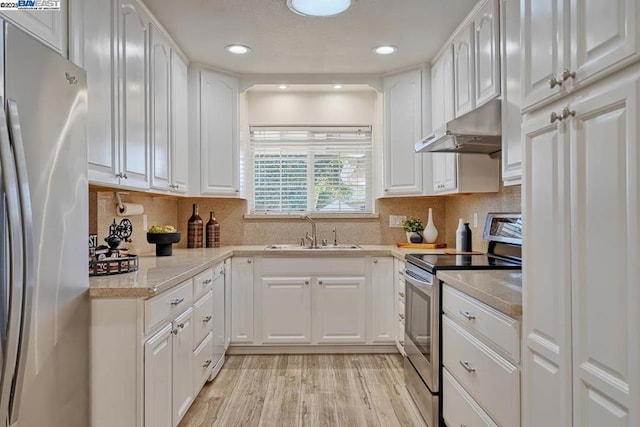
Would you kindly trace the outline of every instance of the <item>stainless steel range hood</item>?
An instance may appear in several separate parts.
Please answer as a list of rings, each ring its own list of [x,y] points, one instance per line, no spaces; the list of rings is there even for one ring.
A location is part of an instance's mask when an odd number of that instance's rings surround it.
[[[501,100],[495,99],[449,122],[443,127],[415,144],[415,153],[421,153],[434,152],[487,154],[494,158],[499,156],[501,149],[502,134],[501,115]]]

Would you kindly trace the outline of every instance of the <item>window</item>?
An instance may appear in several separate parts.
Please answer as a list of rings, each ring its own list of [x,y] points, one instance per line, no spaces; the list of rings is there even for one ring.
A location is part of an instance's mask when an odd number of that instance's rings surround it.
[[[371,177],[372,161],[372,135],[370,126],[360,127],[251,127],[250,133],[252,185],[251,190],[250,213],[261,214],[295,213],[300,212],[339,213],[372,213]]]

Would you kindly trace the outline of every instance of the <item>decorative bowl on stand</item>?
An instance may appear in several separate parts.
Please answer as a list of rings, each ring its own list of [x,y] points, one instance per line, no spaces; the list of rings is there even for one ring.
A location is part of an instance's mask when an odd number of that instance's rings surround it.
[[[180,242],[181,232],[172,232],[170,233],[147,233],[147,241],[150,243],[156,244],[156,256],[172,256],[172,244]]]

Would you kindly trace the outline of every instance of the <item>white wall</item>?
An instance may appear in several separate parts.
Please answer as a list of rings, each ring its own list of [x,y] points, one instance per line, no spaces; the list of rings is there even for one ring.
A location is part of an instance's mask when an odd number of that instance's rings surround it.
[[[376,125],[376,102],[377,96],[375,91],[341,92],[335,89],[335,92],[247,92],[248,125]]]

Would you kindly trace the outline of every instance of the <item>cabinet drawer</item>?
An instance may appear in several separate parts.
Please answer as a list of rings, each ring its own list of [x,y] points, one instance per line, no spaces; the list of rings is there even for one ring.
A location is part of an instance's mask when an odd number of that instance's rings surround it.
[[[213,317],[213,312],[212,291],[208,291],[205,295],[195,302],[194,307],[194,339],[193,343],[194,347],[196,349],[208,333],[212,331]]]
[[[514,319],[463,293],[445,284],[443,288],[443,311],[450,317],[457,320],[472,330],[476,331],[498,347],[502,353],[517,364],[520,360],[520,349],[519,322]]]
[[[189,279],[176,287],[156,297],[151,298],[145,301],[145,333],[149,333],[159,322],[171,316],[176,315],[190,305],[192,301],[193,281]]]
[[[193,395],[197,396],[210,375],[214,366],[213,355],[213,334],[210,332],[195,350],[194,352],[193,377],[194,391]]]
[[[479,427],[483,426],[492,427],[498,427],[491,419],[445,368],[443,371],[442,399],[443,403],[443,418],[448,426],[468,426]]]
[[[508,426],[518,426],[520,422],[520,377],[518,368],[496,353],[453,321],[447,315],[443,315],[442,330],[442,341],[443,365],[476,400],[499,425]]]
[[[194,277],[194,291],[193,291],[195,300],[196,299],[203,295],[212,288],[213,281],[214,271],[213,269],[207,269]]]

